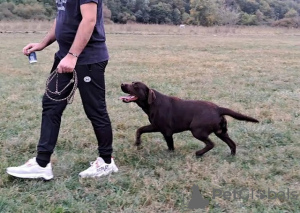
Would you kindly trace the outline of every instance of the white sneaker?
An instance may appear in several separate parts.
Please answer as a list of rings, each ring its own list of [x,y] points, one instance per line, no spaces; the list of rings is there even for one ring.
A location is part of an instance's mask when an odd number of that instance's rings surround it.
[[[111,159],[111,163],[107,165],[101,157],[97,157],[96,161],[90,163],[91,165],[89,168],[79,173],[79,176],[82,178],[95,177],[100,177],[108,175],[114,172],[118,172],[118,169],[115,163],[113,158]]]
[[[49,164],[44,168],[39,166],[37,162],[35,157],[26,162],[25,164],[17,167],[8,167],[6,171],[10,175],[21,178],[28,178],[33,179],[42,178],[46,180],[49,180],[53,178],[53,175],[51,163],[47,163]]]

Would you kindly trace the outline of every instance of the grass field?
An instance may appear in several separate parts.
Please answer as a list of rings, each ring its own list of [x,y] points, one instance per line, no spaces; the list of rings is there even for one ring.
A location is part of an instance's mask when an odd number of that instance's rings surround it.
[[[22,55],[21,50],[27,43],[40,41],[45,33],[14,33],[10,31],[25,31],[32,28],[19,24],[13,27],[0,23],[0,29],[11,32],[0,34],[0,95],[1,99],[0,114],[0,212],[38,212],[42,213],[51,212],[92,212],[226,212],[300,212],[300,100],[300,29],[250,28],[215,28],[188,27],[181,29],[175,26],[111,25],[106,26],[107,40],[111,58],[106,70],[107,104],[113,127],[114,139],[114,156],[120,172],[105,178],[82,180],[78,179],[78,173],[87,168],[97,155],[95,138],[90,123],[84,113],[78,92],[73,103],[65,111],[62,122],[59,140],[52,158],[54,177],[52,181],[16,179],[7,175],[5,171],[8,166],[20,165],[30,158],[35,156],[36,145],[39,137],[41,114],[41,99],[45,84],[57,46],[54,44],[43,51],[37,53],[38,63],[30,65],[27,58]],[[195,158],[194,152],[205,145],[193,138],[189,132],[174,135],[175,153],[169,153],[163,138],[159,133],[146,134],[142,137],[144,149],[138,150],[133,146],[136,128],[149,123],[146,116],[134,103],[124,104],[119,99],[123,94],[120,88],[121,82],[142,81],[162,93],[186,99],[199,99],[211,101],[259,119],[259,124],[247,123],[229,118],[229,135],[237,144],[237,155],[232,157],[226,144],[213,136],[210,136],[217,146],[200,159]],[[204,209],[191,210],[187,208],[192,196],[192,186],[197,184],[202,195],[209,200],[209,205]],[[243,189],[245,199],[239,199],[233,196],[233,191]],[[213,197],[214,190],[223,191],[223,196]],[[41,25],[37,23],[38,30],[46,30]],[[261,190],[265,190],[266,197],[261,197]]]

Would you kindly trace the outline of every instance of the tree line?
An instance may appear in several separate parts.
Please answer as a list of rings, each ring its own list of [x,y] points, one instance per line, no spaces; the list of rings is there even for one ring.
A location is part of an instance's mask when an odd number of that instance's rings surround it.
[[[154,24],[170,24],[177,25],[181,24],[206,26],[221,25],[270,25],[275,26],[298,27],[300,24],[299,13],[300,15],[300,0],[103,0],[104,6],[104,17],[107,22],[121,23],[123,24],[135,22],[135,23]],[[53,0],[0,0],[0,20],[28,19],[41,20],[49,20],[54,18],[56,13],[56,2]]]

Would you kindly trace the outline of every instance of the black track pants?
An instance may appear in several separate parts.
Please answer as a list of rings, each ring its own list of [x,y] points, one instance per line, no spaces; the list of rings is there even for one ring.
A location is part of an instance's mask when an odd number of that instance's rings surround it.
[[[75,68],[78,78],[78,87],[85,112],[92,124],[98,143],[98,147],[99,155],[103,155],[108,156],[112,154],[112,131],[110,119],[106,109],[105,92],[105,79],[104,75],[106,66],[108,62],[106,61],[88,65],[77,65]],[[38,155],[38,159],[50,162],[50,158],[56,145],[59,132],[62,114],[67,105],[67,101],[56,102],[50,99],[44,94],[42,102],[43,107],[40,139],[37,147]],[[59,74],[58,81],[58,90],[60,91],[71,81],[73,74],[71,73]],[[60,99],[68,96],[73,86],[71,84],[62,94],[58,96],[48,93],[53,98]],[[56,83],[55,77],[48,86],[51,91],[55,91]],[[51,72],[55,70],[60,61],[56,56]]]

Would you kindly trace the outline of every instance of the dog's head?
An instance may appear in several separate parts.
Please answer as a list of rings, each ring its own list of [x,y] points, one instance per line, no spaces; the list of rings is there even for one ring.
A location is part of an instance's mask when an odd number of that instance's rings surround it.
[[[123,92],[129,94],[128,96],[124,96],[120,97],[121,100],[126,103],[132,102],[136,102],[138,105],[143,106],[152,104],[155,101],[156,97],[156,96],[153,90],[148,88],[144,83],[140,82],[133,82],[130,84],[121,84],[121,88]]]

